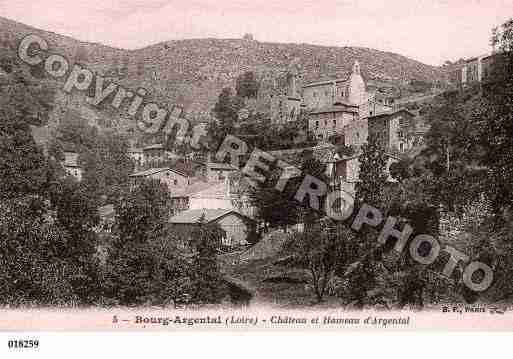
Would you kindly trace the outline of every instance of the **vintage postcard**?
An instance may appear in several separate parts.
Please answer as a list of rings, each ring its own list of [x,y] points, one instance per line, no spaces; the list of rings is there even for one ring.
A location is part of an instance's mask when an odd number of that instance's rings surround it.
[[[0,3],[0,331],[186,331],[375,331],[464,330],[512,331],[513,319],[513,1],[378,1],[358,0],[336,1],[195,1],[149,0],[63,2],[17,0]],[[37,348],[38,340],[10,339],[8,348]]]

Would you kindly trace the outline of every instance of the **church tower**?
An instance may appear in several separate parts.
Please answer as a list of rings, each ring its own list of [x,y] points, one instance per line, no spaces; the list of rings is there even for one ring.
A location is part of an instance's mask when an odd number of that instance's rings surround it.
[[[361,75],[361,71],[360,66],[358,61],[355,61],[347,86],[347,90],[346,91],[347,95],[347,99],[350,104],[360,105],[367,101],[367,96],[365,83]]]

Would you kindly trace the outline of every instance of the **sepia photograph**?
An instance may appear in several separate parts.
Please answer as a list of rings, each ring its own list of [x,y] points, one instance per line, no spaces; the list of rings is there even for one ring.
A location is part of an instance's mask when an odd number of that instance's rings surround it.
[[[513,331],[513,1],[413,0],[223,1],[125,0],[108,1],[0,1],[0,332],[18,332],[0,344],[10,351],[34,351],[43,345],[39,335],[27,336],[21,332],[276,332]]]

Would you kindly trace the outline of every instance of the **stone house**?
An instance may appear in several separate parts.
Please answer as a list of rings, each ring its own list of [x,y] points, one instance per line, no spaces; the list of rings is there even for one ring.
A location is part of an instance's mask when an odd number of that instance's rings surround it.
[[[166,167],[167,168],[152,168],[129,175],[133,185],[138,185],[142,181],[148,179],[156,179],[167,186],[170,192],[172,193],[175,191],[182,189],[191,184],[191,178],[186,174],[170,168]]]
[[[215,183],[209,182],[198,181],[180,190],[171,193],[172,209],[172,213],[176,214],[183,211],[191,209],[230,209],[235,210],[242,214],[251,218],[254,218],[256,212],[255,208],[251,205],[248,193],[246,182],[242,179],[243,183],[227,177],[224,181]]]
[[[406,109],[400,109],[395,111],[372,116],[368,117],[368,126],[369,136],[373,136],[377,138],[378,142],[383,149],[388,151],[405,152],[412,148],[414,143],[413,138],[415,131],[415,120],[416,114]]]
[[[353,105],[338,103],[334,105],[310,112],[308,120],[308,128],[310,132],[314,134],[317,139],[322,140],[326,140],[332,136],[343,134],[345,126],[352,122],[357,120],[358,116],[358,107]]]
[[[190,242],[192,233],[196,227],[202,222],[206,224],[217,224],[224,232],[222,240],[222,245],[230,247],[236,247],[248,244],[248,238],[254,230],[255,226],[255,222],[251,219],[231,209],[191,209],[182,212],[170,218],[169,223],[175,228],[177,232],[183,233],[186,238],[186,242]]]
[[[353,66],[352,72],[347,80],[338,79],[307,84],[303,87],[303,95],[304,105],[309,111],[308,130],[314,134],[316,138],[325,140],[334,135],[342,135],[349,138],[343,142],[358,146],[366,142],[368,133],[366,119],[371,116],[392,110],[389,99],[385,96],[367,91],[366,84],[362,76],[359,64],[357,60]]]
[[[202,181],[198,181],[179,189],[171,193],[171,199],[172,213],[175,214],[191,209],[217,209],[221,208],[226,209],[233,209],[230,202],[224,182],[214,184]]]

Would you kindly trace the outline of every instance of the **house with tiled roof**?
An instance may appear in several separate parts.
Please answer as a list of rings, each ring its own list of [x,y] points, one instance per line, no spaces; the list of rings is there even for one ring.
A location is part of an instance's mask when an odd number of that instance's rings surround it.
[[[144,162],[148,163],[149,162],[154,162],[152,163],[160,162],[171,159],[178,159],[182,157],[174,153],[165,148],[164,144],[153,144],[143,147],[142,149],[144,156]]]
[[[358,120],[358,106],[344,103],[337,103],[320,108],[309,113],[308,122],[308,129],[318,140],[328,140],[331,136],[338,135],[343,135],[345,125]]]
[[[134,173],[129,176],[132,182],[132,185],[138,185],[143,181],[149,179],[155,179],[166,185],[171,193],[182,189],[191,184],[192,180],[187,174],[171,168],[166,167],[164,168],[152,168]]]
[[[214,184],[203,181],[197,181],[189,185],[171,192],[171,199],[172,213],[176,214],[186,210],[203,208],[218,209],[216,208],[232,209],[231,205],[224,182]]]
[[[223,230],[224,234],[222,240],[223,246],[234,247],[248,245],[248,238],[254,230],[255,226],[255,222],[249,218],[232,209],[191,209],[182,212],[170,218],[169,222],[177,232],[179,232],[190,239],[192,239],[191,235],[194,230],[194,227],[203,224],[216,224]]]
[[[411,149],[414,143],[413,141],[416,129],[415,122],[416,114],[406,109],[403,108],[392,111],[368,117],[368,128],[369,136],[373,136],[377,139],[378,143],[384,150],[403,153]]]

